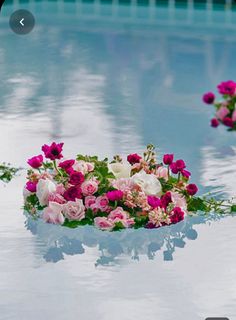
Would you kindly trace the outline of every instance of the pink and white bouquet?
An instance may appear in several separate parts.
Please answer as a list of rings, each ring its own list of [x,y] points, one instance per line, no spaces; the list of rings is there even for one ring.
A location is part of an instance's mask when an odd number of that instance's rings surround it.
[[[199,210],[207,212],[217,208],[215,201],[203,199],[195,196],[198,190],[197,186],[189,182],[190,172],[186,170],[186,163],[181,159],[175,160],[173,154],[165,154],[161,162],[157,161],[153,145],[148,145],[143,155],[129,154],[125,160],[116,155],[111,163],[107,159],[99,160],[97,156],[91,156],[77,155],[76,159],[65,159],[62,154],[63,144],[54,142],[50,145],[44,145],[42,149],[43,153],[28,160],[29,167],[27,178],[27,182],[24,188],[25,210],[33,216],[41,218],[46,222],[74,228],[80,225],[92,224],[100,229],[111,231],[135,227],[155,228],[178,223],[190,212]],[[232,212],[233,205],[229,208]]]
[[[211,126],[215,128],[222,124],[228,127],[228,131],[235,131],[236,129],[236,82],[235,82],[231,80],[224,82],[220,83],[217,87],[218,88],[218,92],[222,95],[222,101],[215,101],[215,97],[214,93],[210,92],[204,94],[203,97],[203,102],[214,105],[216,111],[215,116],[211,121]]]

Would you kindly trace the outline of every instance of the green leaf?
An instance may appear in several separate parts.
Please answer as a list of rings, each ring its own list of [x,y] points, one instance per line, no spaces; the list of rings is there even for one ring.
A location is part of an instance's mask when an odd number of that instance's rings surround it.
[[[125,228],[123,224],[121,223],[123,222],[116,222],[114,228],[113,226],[113,231],[117,231],[121,230]]]
[[[201,211],[208,211],[208,208],[203,199],[202,199],[198,197],[193,197],[189,199],[187,207],[188,211],[194,211],[192,212]]]
[[[92,222],[92,220],[86,218],[80,221],[71,221],[67,219],[65,219],[65,221],[63,225],[64,226],[71,228],[77,228],[79,226],[90,225],[94,224]]]
[[[236,205],[232,205],[231,208],[230,212],[231,211],[232,212],[236,212]]]

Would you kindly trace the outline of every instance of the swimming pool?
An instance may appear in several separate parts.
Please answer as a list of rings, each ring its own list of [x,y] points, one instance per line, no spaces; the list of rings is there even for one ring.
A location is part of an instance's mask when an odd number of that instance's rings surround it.
[[[170,6],[141,6],[113,4],[53,1],[31,1],[20,5],[14,2],[3,7],[0,23],[0,69],[1,75],[0,98],[0,138],[1,158],[23,168],[28,156],[34,155],[42,144],[55,140],[65,142],[65,153],[72,157],[74,151],[104,156],[142,150],[146,144],[151,142],[157,146],[161,156],[165,152],[172,152],[185,159],[193,174],[192,179],[201,186],[201,194],[211,190],[215,195],[230,197],[235,194],[236,147],[234,134],[226,132],[224,128],[213,129],[208,126],[213,109],[202,105],[201,94],[207,90],[213,90],[220,81],[235,78],[234,58],[236,53],[236,12],[229,10],[223,11],[216,7],[205,10],[187,4],[185,8],[176,8],[171,1]],[[139,230],[134,235],[131,230],[123,233],[109,235],[87,228],[70,232],[64,231],[63,236],[58,235],[58,229],[28,221],[24,227],[22,189],[24,178],[24,173],[5,187],[1,185],[0,276],[0,319],[37,319],[53,317],[59,319],[122,319],[200,320],[212,316],[226,316],[233,320],[236,314],[236,281],[235,236],[236,218],[230,217],[219,220],[194,219],[170,228],[159,230]],[[36,27],[29,36],[16,36],[8,27],[8,16],[19,7],[28,9],[36,16]]]

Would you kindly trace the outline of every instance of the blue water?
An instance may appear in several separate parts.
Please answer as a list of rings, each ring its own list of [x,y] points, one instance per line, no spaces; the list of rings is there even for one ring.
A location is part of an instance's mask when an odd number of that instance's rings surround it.
[[[214,109],[202,104],[201,96],[205,91],[213,90],[221,80],[235,79],[234,59],[236,52],[236,12],[217,10],[213,11],[109,5],[43,1],[3,6],[0,22],[0,140],[1,160],[9,161],[15,165],[25,167],[26,158],[38,153],[42,144],[55,140],[65,142],[65,155],[70,157],[78,153],[97,154],[102,157],[120,153],[140,152],[149,142],[157,145],[160,158],[163,153],[174,152],[178,158],[183,158],[192,172],[192,180],[200,185],[201,194],[210,191],[219,197],[230,197],[235,195],[236,167],[236,154],[235,135],[222,128],[213,129],[208,125]],[[50,319],[103,319],[141,320],[204,319],[211,316],[235,318],[236,284],[235,231],[236,219],[230,216],[221,220],[197,218],[189,219],[176,226],[159,230],[129,230],[123,233],[109,234],[89,228],[83,228],[72,231],[27,220],[22,211],[22,189],[25,171],[7,186],[1,185],[0,272],[0,319]],[[28,9],[36,16],[36,27],[28,36],[17,36],[8,28],[9,15],[18,8]]]

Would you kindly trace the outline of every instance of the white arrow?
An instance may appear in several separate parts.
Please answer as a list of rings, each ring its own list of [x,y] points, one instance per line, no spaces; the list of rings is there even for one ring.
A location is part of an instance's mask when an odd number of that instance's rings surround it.
[[[20,23],[23,27],[24,26],[24,22],[23,24],[24,19],[23,17],[20,21]]]

